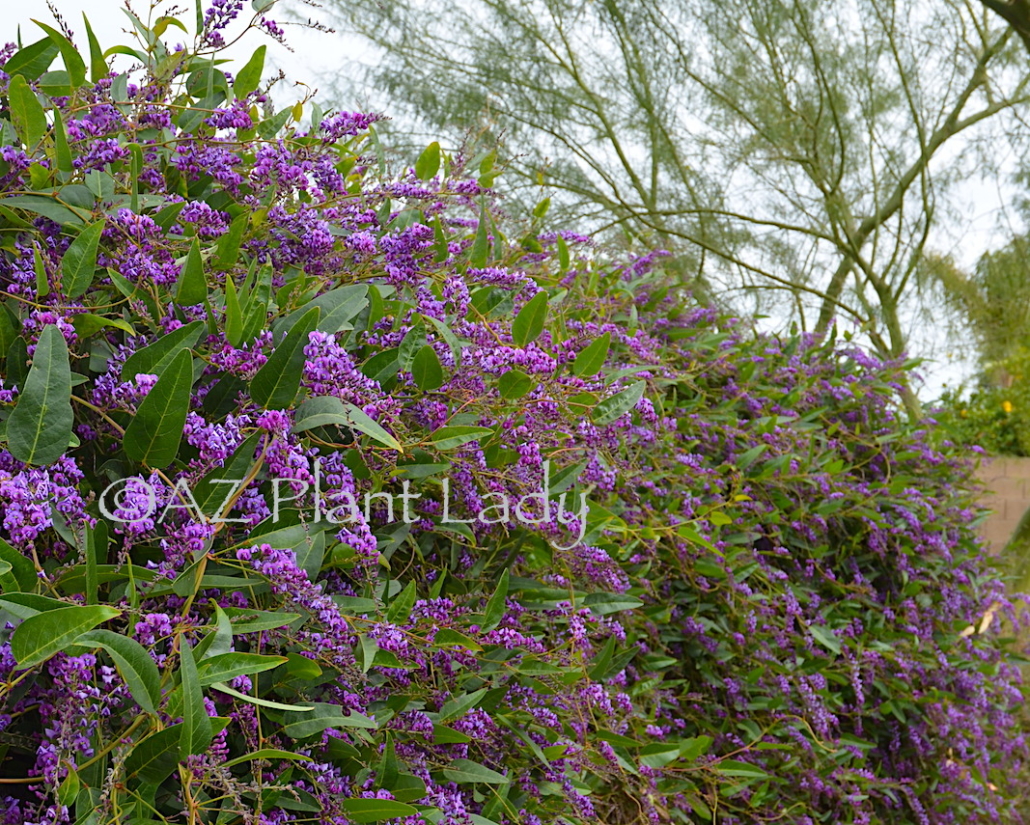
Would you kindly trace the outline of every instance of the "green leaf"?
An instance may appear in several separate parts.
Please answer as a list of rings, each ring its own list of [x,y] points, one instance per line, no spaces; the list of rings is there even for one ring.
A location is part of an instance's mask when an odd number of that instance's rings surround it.
[[[392,601],[387,611],[386,617],[388,622],[396,624],[406,624],[416,599],[416,587],[413,579],[407,585]]]
[[[205,753],[213,738],[212,724],[203,701],[203,693],[192,648],[183,635],[179,638],[180,652],[180,671],[182,680],[183,702],[183,720],[180,741],[180,760],[192,755]]]
[[[412,326],[401,342],[398,348],[398,363],[400,371],[409,371],[415,355],[426,343],[426,335],[424,325],[420,317]]]
[[[480,440],[489,435],[493,435],[493,430],[488,428],[471,426],[445,426],[435,431],[432,435],[431,439],[435,447],[440,450],[449,450],[475,440]]]
[[[130,777],[138,777],[147,782],[159,784],[174,772],[179,762],[181,732],[183,724],[175,724],[144,739],[135,746],[125,763],[125,773]]]
[[[176,294],[176,300],[180,305],[187,306],[201,304],[207,299],[208,287],[198,238],[194,238],[179,278]]]
[[[137,704],[148,713],[156,714],[161,697],[160,675],[156,665],[144,647],[134,640],[123,635],[106,630],[93,630],[77,638],[74,643],[78,645],[103,648],[108,653]]]
[[[101,48],[88,19],[84,13],[83,18],[90,49],[90,78],[93,83],[97,83],[108,75],[109,71]]]
[[[40,613],[64,609],[69,606],[67,602],[28,592],[11,592],[0,597],[0,606],[20,619],[28,619]]]
[[[466,759],[455,759],[442,772],[445,778],[450,781],[462,784],[480,783],[487,784],[506,784],[510,781],[507,777],[476,762]]]
[[[282,760],[289,761],[314,761],[311,757],[289,751],[274,749],[260,749],[253,752],[233,759],[225,763],[223,767],[229,767],[251,761],[265,760],[266,761]]]
[[[462,717],[481,702],[489,691],[489,688],[482,688],[471,693],[463,695],[450,699],[443,704],[437,717],[433,717],[436,724],[444,724]]]
[[[415,173],[417,178],[421,180],[430,180],[436,175],[440,167],[441,159],[441,148],[439,142],[434,141],[426,147],[416,162],[415,167]]]
[[[105,226],[104,220],[85,227],[68,248],[62,258],[62,287],[68,299],[75,299],[84,293],[92,283],[96,267],[99,242]]]
[[[520,370],[513,369],[504,373],[498,381],[498,391],[505,400],[516,400],[528,394],[534,387],[538,386],[538,382]]]
[[[315,703],[313,711],[300,713],[294,710],[284,715],[282,732],[293,739],[302,739],[320,733],[329,728],[346,728],[377,729],[375,721],[364,715],[353,711],[345,717],[340,706],[326,703]]]
[[[233,279],[227,275],[225,283],[225,325],[226,337],[234,347],[239,347],[243,341],[243,322],[242,311]]]
[[[32,364],[15,408],[7,422],[8,449],[15,458],[30,464],[48,464],[58,459],[67,449],[71,439],[74,420],[71,404],[71,375],[68,349],[63,335],[56,325],[46,325],[38,340]]]
[[[437,332],[448,345],[454,357],[456,366],[460,366],[463,346],[463,342],[458,339],[447,324],[436,318],[431,316],[422,316],[427,320],[435,327]]]
[[[119,378],[124,382],[133,380],[137,374],[148,374],[160,376],[165,368],[181,351],[189,349],[194,346],[204,330],[204,322],[195,321],[159,337],[151,344],[137,351],[124,362]]]
[[[241,100],[259,87],[264,66],[266,46],[261,44],[255,51],[247,63],[236,76],[233,88],[233,93],[235,97]]]
[[[189,407],[191,391],[194,376],[192,356],[188,350],[181,350],[171,361],[147,396],[143,399],[125,431],[123,442],[126,455],[131,459],[156,469],[164,468],[174,460],[178,451]]]
[[[92,336],[102,329],[119,329],[131,335],[136,335],[137,330],[128,323],[120,318],[110,318],[88,313],[73,315],[72,324],[79,338],[84,340]]]
[[[831,629],[823,626],[811,624],[808,629],[812,636],[824,647],[831,652],[839,655],[842,649],[841,642]]]
[[[48,276],[42,255],[38,247],[33,246],[33,260],[35,277],[36,291],[39,298],[46,297],[50,292]]]
[[[485,208],[481,212],[480,218],[475,238],[469,254],[469,261],[470,265],[477,268],[481,268],[486,266],[489,249],[489,239],[487,229],[487,214]]]
[[[412,362],[411,370],[413,379],[416,385],[420,390],[429,391],[439,388],[444,383],[444,375],[441,363],[432,345],[426,344],[416,354]]]
[[[320,396],[304,400],[296,410],[295,421],[292,432],[296,433],[324,426],[336,425],[345,427],[352,425],[344,402],[334,396],[327,397]]]
[[[344,412],[348,426],[368,436],[386,447],[399,451],[403,451],[402,445],[386,430],[357,406],[344,401]]]
[[[394,800],[378,799],[346,798],[339,802],[349,822],[358,823],[373,823],[395,818],[416,816],[420,812],[416,807]]]
[[[211,686],[220,692],[224,693],[246,702],[276,710],[295,712],[308,712],[314,710],[314,707],[309,706],[289,705],[260,698],[244,694],[236,690],[231,688],[223,682],[214,682]]]
[[[95,527],[85,526],[85,548],[86,564],[85,577],[86,583],[85,587],[86,603],[90,605],[99,604],[99,583],[98,558],[106,559],[106,555],[109,538],[107,524],[104,520],[98,520]]]
[[[28,668],[45,661],[58,652],[75,643],[78,638],[98,625],[120,615],[122,611],[106,606],[70,606],[38,614],[26,619],[16,628],[11,639],[11,652],[20,669]]]
[[[754,779],[769,779],[770,775],[758,766],[736,760],[724,759],[710,766],[714,768],[719,774],[726,776],[747,778]]]
[[[494,593],[488,602],[480,632],[487,632],[496,628],[505,614],[507,597],[509,586],[509,570],[504,569]]]
[[[274,340],[279,341],[296,323],[301,317],[315,307],[319,308],[322,314],[316,329],[323,332],[332,333],[351,328],[348,322],[359,314],[368,303],[368,288],[366,284],[339,287],[319,296],[275,323],[273,327]]]
[[[250,217],[249,213],[245,212],[234,218],[228,231],[220,237],[217,245],[215,266],[223,270],[231,269],[237,262],[244,233],[249,225]]]
[[[38,580],[35,567],[32,561],[5,541],[0,538],[0,559],[11,566],[11,572],[0,578],[5,593],[19,592],[30,592],[35,590]]]
[[[641,751],[640,756],[640,762],[642,766],[653,768],[661,768],[680,758],[679,746],[675,743],[654,743],[644,747]]]
[[[220,508],[245,478],[252,466],[255,453],[262,436],[260,432],[255,432],[244,441],[221,467],[213,470],[197,483],[193,491],[194,499],[202,513],[211,516],[221,516]]]
[[[29,81],[35,80],[47,70],[59,52],[57,45],[48,37],[20,49],[4,64],[3,69],[10,76],[18,75]]]
[[[268,409],[285,409],[291,405],[298,391],[305,362],[304,347],[309,343],[309,334],[316,328],[321,311],[317,306],[303,315],[253,378],[250,387],[252,399],[259,405]]]
[[[75,209],[60,203],[52,197],[37,195],[18,195],[0,200],[0,206],[22,209],[42,215],[60,224],[82,224],[91,215],[84,210]]]
[[[542,333],[547,315],[548,294],[542,289],[520,310],[512,325],[512,334],[513,342],[519,347],[523,347],[535,340]]]
[[[58,171],[70,175],[74,170],[73,161],[60,108],[55,108],[53,112],[54,120],[54,131],[55,155]]]
[[[590,377],[597,374],[602,368],[607,358],[610,346],[611,336],[610,332],[606,332],[599,338],[586,347],[577,355],[572,368],[574,375],[583,378]]]
[[[86,78],[86,64],[75,47],[62,33],[47,25],[33,19],[33,21],[48,34],[51,41],[56,44],[61,54],[73,88],[76,89],[84,83]]]
[[[679,747],[680,757],[687,761],[694,761],[702,755],[707,752],[714,740],[710,736],[703,735],[682,740],[678,743]],[[790,745],[785,745],[786,748],[790,748]]]
[[[568,247],[563,237],[559,235],[557,239],[557,246],[559,254],[559,266],[564,271],[568,270],[571,264],[571,261]]]
[[[229,652],[212,656],[202,661],[198,666],[199,681],[202,686],[210,685],[216,682],[227,682],[238,676],[263,672],[279,666],[288,661],[287,657],[279,656],[272,656],[250,653]]]
[[[19,74],[10,79],[8,95],[12,120],[20,139],[31,150],[39,144],[48,129],[45,112],[35,93],[29,86],[25,78]]]
[[[233,633],[238,634],[257,632],[284,627],[299,618],[299,614],[286,613],[277,611],[273,612],[240,608],[226,608],[226,612],[229,616],[232,623]]]
[[[642,380],[636,382],[629,387],[613,396],[602,401],[593,409],[592,418],[595,424],[602,425],[611,423],[636,406],[637,402],[642,398],[647,383]]]
[[[29,359],[29,349],[26,345],[24,338],[15,338],[7,350],[7,383],[11,386],[25,386],[25,379],[29,377],[29,368],[27,363]],[[6,426],[10,426],[10,421],[8,417]]]
[[[434,231],[434,254],[433,258],[434,262],[439,263],[447,260],[450,256],[450,252],[446,236],[442,224],[438,215],[434,219],[433,223]]]
[[[583,604],[599,615],[604,615],[625,610],[631,610],[642,606],[644,602],[638,598],[625,594],[603,593],[591,593],[584,598]]]

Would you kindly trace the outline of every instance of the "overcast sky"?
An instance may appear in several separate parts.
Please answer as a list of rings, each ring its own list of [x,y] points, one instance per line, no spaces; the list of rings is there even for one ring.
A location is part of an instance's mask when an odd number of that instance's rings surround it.
[[[243,61],[262,42],[269,46],[266,76],[279,67],[287,73],[287,81],[276,89],[276,99],[284,105],[304,95],[306,90],[293,87],[296,82],[318,88],[320,77],[327,88],[326,77],[354,66],[354,60],[367,59],[368,52],[354,39],[340,33],[328,34],[289,24],[287,38],[292,52],[255,32],[234,46],[229,55]],[[932,245],[943,252],[949,252],[964,266],[971,267],[984,250],[999,246],[1012,231],[1000,208],[1005,199],[993,183],[971,180],[959,190],[961,218],[935,237]],[[56,6],[74,32],[78,47],[86,48],[82,18],[85,11],[103,47],[129,42],[123,30],[131,26],[118,0],[56,0]],[[52,23],[53,18],[44,0],[6,0],[3,40],[12,40],[19,25],[23,42],[33,42],[43,35],[31,19]],[[946,347],[940,347],[939,362],[922,369],[927,381],[926,397],[931,399],[942,384],[958,384],[970,375],[972,365],[950,357]],[[362,101],[330,101],[324,93],[315,98],[326,107],[361,108]],[[142,18],[147,12],[150,0],[136,0],[132,6]],[[942,332],[938,329],[925,329],[925,334],[932,339]],[[281,21],[285,16],[279,7],[270,15]],[[194,0],[182,0],[182,4],[192,7]],[[292,9],[305,9],[301,4],[294,3]],[[312,16],[318,15],[319,9],[309,9]],[[251,11],[248,1],[244,13]]]

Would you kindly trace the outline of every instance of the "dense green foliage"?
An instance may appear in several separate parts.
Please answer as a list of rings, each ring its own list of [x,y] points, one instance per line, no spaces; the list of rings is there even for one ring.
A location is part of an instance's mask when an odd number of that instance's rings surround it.
[[[693,303],[661,269],[662,253],[621,260],[582,237],[545,231],[546,201],[517,232],[496,213],[488,161],[477,179],[433,143],[397,181],[378,163],[373,114],[263,111],[262,49],[233,76],[214,61],[241,4],[220,0],[199,17],[192,47],[171,52],[162,40],[180,21],[134,19],[141,70],[113,74],[90,36],[87,62],[59,30],[3,56],[0,122],[0,339],[2,346],[0,485],[0,822],[98,825],[421,822],[449,825],[696,822],[949,823],[1011,820],[1024,744],[1011,713],[1020,695],[997,628],[1015,615],[975,544],[965,466],[898,413],[903,366],[877,362],[848,341],[764,337]],[[265,3],[254,24],[277,37]]]

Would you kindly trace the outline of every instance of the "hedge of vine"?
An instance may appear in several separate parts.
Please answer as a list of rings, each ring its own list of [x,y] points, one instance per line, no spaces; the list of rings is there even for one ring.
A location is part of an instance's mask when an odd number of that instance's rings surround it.
[[[1014,719],[1019,681],[997,628],[1019,618],[979,556],[964,464],[932,439],[932,423],[908,424],[897,402],[902,366],[878,363],[848,341],[760,336],[691,302],[662,274],[660,253],[619,258],[581,236],[547,231],[545,200],[530,225],[502,220],[491,195],[493,157],[468,160],[431,145],[398,180],[386,175],[372,115],[270,105],[261,48],[232,74],[218,55],[240,27],[282,36],[265,2],[247,23],[240,0],[217,0],[191,18],[132,19],[138,42],[103,51],[86,23],[74,43],[64,21],[0,55],[0,338],[4,381],[0,390],[0,820],[9,823],[442,823],[962,823],[1011,821],[1025,745]],[[113,72],[111,55],[133,66]]]

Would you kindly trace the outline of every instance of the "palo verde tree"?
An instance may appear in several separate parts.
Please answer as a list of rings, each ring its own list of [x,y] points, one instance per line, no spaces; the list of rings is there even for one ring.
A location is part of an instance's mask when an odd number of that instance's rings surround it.
[[[952,187],[972,173],[989,173],[990,159],[1016,131],[1006,128],[1028,95],[1025,56],[1010,28],[982,5],[952,0],[913,5],[892,0],[735,0],[595,2],[568,0],[479,0],[445,8],[420,0],[331,2],[346,31],[355,31],[377,47],[363,86],[340,86],[337,97],[382,93],[395,117],[406,112],[458,142],[470,126],[502,145],[511,161],[505,191],[532,204],[543,189],[555,195],[555,211],[582,227],[615,228],[677,252],[681,267],[737,299],[736,307],[769,308],[809,329],[824,331],[835,316],[861,325],[879,354],[894,357],[906,350],[923,295],[913,284],[933,229],[947,216]],[[990,136],[990,151],[979,151],[977,142]]]

